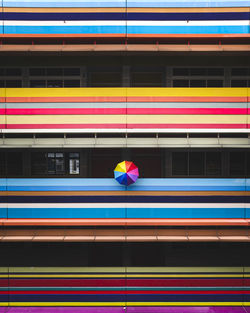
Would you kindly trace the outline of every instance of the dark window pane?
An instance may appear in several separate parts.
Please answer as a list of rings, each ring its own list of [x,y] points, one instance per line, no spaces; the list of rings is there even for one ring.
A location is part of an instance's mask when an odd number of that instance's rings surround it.
[[[30,68],[29,71],[30,76],[44,76],[46,75],[46,71],[45,68]]]
[[[61,68],[47,68],[47,75],[50,76],[62,76],[63,74],[63,69]]]
[[[191,68],[190,71],[190,75],[193,76],[205,76],[207,73],[207,69],[203,68]]]
[[[61,80],[48,80],[47,83],[47,87],[50,88],[62,88],[63,86],[63,81]]]
[[[30,87],[33,88],[45,88],[46,86],[46,81],[44,80],[31,80],[30,83]]]
[[[153,243],[133,243],[130,247],[131,266],[139,267],[148,266],[164,266],[165,264],[165,249],[162,248],[161,244]]]
[[[250,178],[250,152],[247,152],[247,177]]]
[[[187,68],[174,68],[173,71],[173,76],[188,76],[189,74],[189,69]]]
[[[188,153],[186,152],[173,152],[172,155],[172,175],[188,175]]]
[[[207,83],[207,87],[223,87],[223,80],[208,80]]]
[[[91,177],[94,178],[113,178],[114,176],[114,172],[113,174],[114,169],[119,162],[123,161],[121,158],[121,150],[119,149],[94,149],[92,150],[91,163]]]
[[[162,73],[150,72],[140,72],[142,73],[136,72],[138,73],[132,73],[131,76],[131,86],[134,87],[162,87],[163,85],[163,75]]]
[[[136,166],[138,166],[139,170],[140,177],[143,178],[158,178],[162,177],[162,160],[161,153],[159,150],[153,149],[133,149],[131,152],[131,157]]]
[[[22,87],[22,81],[20,80],[6,80],[6,87],[13,88],[18,88]]]
[[[49,153],[47,154],[48,158],[48,173],[51,174],[64,174],[65,172],[65,165],[64,154],[62,153]]]
[[[6,76],[21,76],[22,74],[22,70],[19,68],[6,68],[5,73]]]
[[[23,174],[23,165],[22,152],[8,152],[7,155],[7,174],[10,175],[15,176],[19,176]]]
[[[4,80],[0,80],[0,88],[4,88],[5,86],[5,81]]]
[[[249,75],[249,69],[247,68],[233,68],[231,72],[231,75],[234,76],[245,76]]]
[[[3,177],[5,174],[5,153],[4,151],[0,151],[0,177]]]
[[[189,175],[204,175],[204,153],[202,152],[190,152],[189,155]]]
[[[47,166],[46,153],[42,152],[35,152],[31,154],[31,171],[32,175],[43,175],[47,174]]]
[[[4,68],[0,68],[0,76],[4,76],[5,74],[5,69]]]
[[[189,81],[187,80],[173,80],[173,87],[189,87]]]
[[[80,87],[80,80],[65,80],[64,83],[64,87],[69,87],[67,88],[74,87]]]
[[[224,69],[222,68],[208,68],[207,71],[207,75],[210,76],[224,76]]]
[[[248,81],[246,80],[231,80],[231,87],[247,87],[248,85]]]
[[[230,152],[230,175],[234,176],[236,175],[243,176],[245,171],[245,153],[243,152]]]
[[[118,72],[112,72],[114,73],[106,72],[93,72],[91,73],[90,74],[90,86],[93,87],[121,87],[122,85],[122,74]]]
[[[80,68],[64,68],[63,71],[64,76],[79,76],[80,74]]]
[[[121,243],[92,243],[94,244],[89,244],[88,254],[88,262],[89,260],[88,266],[97,266],[101,267],[106,266],[121,266],[123,265],[122,260],[123,252],[122,254],[122,249],[123,247]]]
[[[204,80],[190,80],[190,87],[206,87],[206,81]]]
[[[221,153],[219,152],[207,152],[206,155],[206,175],[211,176],[217,176],[221,175]]]

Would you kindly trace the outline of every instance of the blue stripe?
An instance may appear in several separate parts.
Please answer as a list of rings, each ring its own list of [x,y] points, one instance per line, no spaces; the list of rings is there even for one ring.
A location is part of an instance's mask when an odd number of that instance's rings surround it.
[[[7,218],[8,214],[7,216],[7,207],[3,208],[0,208],[0,218]]]
[[[250,179],[221,179],[211,178],[197,179],[181,178],[177,179],[173,178],[145,179],[138,179],[136,183],[127,187],[121,185],[114,179],[88,179],[70,178],[66,179],[48,178],[41,178],[39,179],[0,179],[0,190],[19,191],[17,190],[30,191],[42,191],[59,190],[63,191],[86,190],[97,190],[95,191],[104,190],[115,191],[120,190],[141,191],[145,190],[152,191],[162,190],[187,191],[239,191],[250,190]]]
[[[250,16],[250,12],[233,12],[211,13],[191,13],[187,12],[181,13],[115,13],[73,13],[24,13],[7,12],[3,13],[0,13],[0,19],[7,20],[64,20],[62,21],[69,20],[118,20],[140,20],[144,21],[151,20],[149,21],[158,20],[167,20],[171,21],[184,20],[195,20],[199,21],[204,20],[249,20]]]
[[[126,208],[80,208],[45,208],[8,208],[8,217],[11,218],[127,218],[196,218],[245,218],[244,208]]]
[[[4,26],[4,33],[9,34],[125,34],[126,30],[126,26]]]
[[[126,34],[124,33],[133,34],[249,34],[249,25],[244,25],[242,26],[127,26],[127,32],[125,26],[4,26],[4,33],[9,34]]]
[[[130,34],[248,34],[249,32],[249,25],[244,25],[242,26],[127,26],[127,33]]]
[[[147,196],[4,196],[0,197],[0,203],[60,203],[250,203],[250,196],[152,196]]]
[[[147,1],[135,1],[127,0],[127,7],[249,7],[249,0],[240,0],[238,1],[234,0],[230,1],[230,0],[225,1],[221,0],[212,0],[184,1],[180,0],[175,2],[174,0],[156,1],[155,2],[151,0]],[[3,0],[3,6],[10,7],[126,7],[126,1],[122,0],[112,1],[109,2],[100,0],[96,1],[71,1],[73,2],[67,1],[54,0],[52,1],[40,1],[20,1],[22,0],[17,1]]]
[[[225,302],[236,301],[243,302],[243,294],[237,295],[219,295],[215,294],[209,295],[193,295],[195,294],[187,295],[170,295],[166,294],[162,295],[149,295],[151,294],[144,295],[140,294],[134,295],[126,295],[122,294],[114,295],[76,295],[32,295],[26,294],[28,295],[9,295],[9,301],[12,302],[47,302],[97,302],[107,302],[111,301],[116,302],[124,301],[133,302],[133,301],[138,302],[142,301],[145,302],[155,301],[164,302],[190,302],[197,302],[201,301],[208,302]]]

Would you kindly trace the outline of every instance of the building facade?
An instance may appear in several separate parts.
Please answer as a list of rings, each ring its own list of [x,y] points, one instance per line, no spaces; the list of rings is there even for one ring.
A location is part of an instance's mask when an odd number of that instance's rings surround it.
[[[101,313],[250,313],[250,155],[249,116],[250,82],[250,6],[247,0],[195,0],[191,1],[151,0],[74,1],[58,0],[1,0],[0,8],[0,313],[46,312]],[[140,177],[135,184],[125,187],[114,180],[113,171],[116,165],[123,160],[133,161],[139,168]]]

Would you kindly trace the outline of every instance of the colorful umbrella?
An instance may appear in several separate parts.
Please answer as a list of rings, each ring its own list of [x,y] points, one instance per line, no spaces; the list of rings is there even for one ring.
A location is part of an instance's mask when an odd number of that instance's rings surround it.
[[[135,183],[139,175],[138,167],[132,162],[127,161],[123,161],[123,162],[117,164],[117,165],[114,171],[114,176],[115,178],[120,184],[128,186],[129,185]]]

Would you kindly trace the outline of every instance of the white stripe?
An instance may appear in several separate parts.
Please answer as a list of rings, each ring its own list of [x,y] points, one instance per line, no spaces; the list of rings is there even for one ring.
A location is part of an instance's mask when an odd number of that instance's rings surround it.
[[[250,204],[240,203],[4,203],[0,204],[0,208],[21,208],[19,209],[26,208],[85,208],[83,209],[92,208],[219,208],[250,208]]]
[[[222,20],[212,21],[20,21],[10,20],[8,21],[4,21],[4,26],[127,26],[185,26],[238,26],[249,25],[249,20],[243,20],[237,21],[239,20],[226,21]]]

